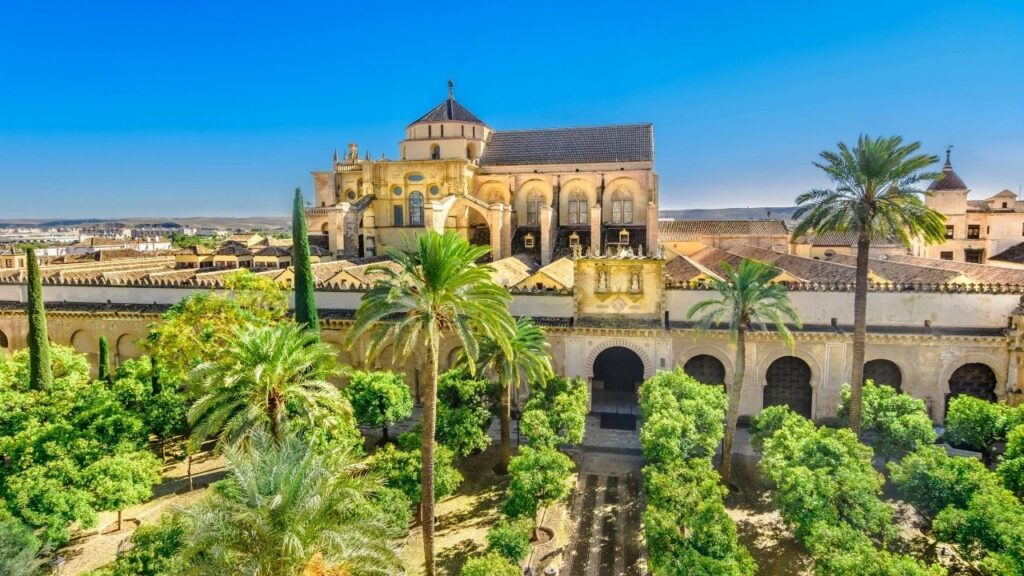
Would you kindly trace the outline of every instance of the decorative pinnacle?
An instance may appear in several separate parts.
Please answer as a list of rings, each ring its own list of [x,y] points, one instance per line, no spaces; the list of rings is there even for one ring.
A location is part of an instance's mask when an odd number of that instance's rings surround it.
[[[453,79],[449,78],[448,82],[449,98],[454,98],[454,83]]]
[[[946,157],[945,166],[947,166],[951,167],[951,152],[953,148],[953,145],[948,145],[946,151]]]

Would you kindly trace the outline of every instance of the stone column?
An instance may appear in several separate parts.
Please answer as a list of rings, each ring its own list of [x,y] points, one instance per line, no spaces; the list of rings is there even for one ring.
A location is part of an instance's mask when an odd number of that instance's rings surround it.
[[[601,204],[596,204],[590,208],[591,247],[595,255],[601,253]]]
[[[510,206],[503,206],[502,215],[502,223],[501,246],[502,254],[507,257],[512,255],[512,235],[513,231],[512,216],[512,210]]]
[[[658,220],[659,219],[658,206],[656,202],[649,202],[647,210],[647,227],[646,232],[647,252],[650,254],[656,253],[658,249],[658,233],[659,229]]]
[[[502,238],[505,233],[502,206],[497,206],[489,209],[488,222],[490,230],[491,255],[493,260],[498,260],[504,257],[502,251]]]
[[[543,204],[540,209],[540,240],[541,266],[549,265],[553,257],[554,243],[554,208]]]

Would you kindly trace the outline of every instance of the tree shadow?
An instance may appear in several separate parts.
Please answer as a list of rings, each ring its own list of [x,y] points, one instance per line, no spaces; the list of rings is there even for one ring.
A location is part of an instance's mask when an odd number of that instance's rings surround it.
[[[470,559],[479,556],[483,554],[483,547],[478,543],[470,539],[466,539],[453,546],[450,546],[440,551],[437,555],[437,564],[439,572],[454,576],[458,574],[464,564]]]

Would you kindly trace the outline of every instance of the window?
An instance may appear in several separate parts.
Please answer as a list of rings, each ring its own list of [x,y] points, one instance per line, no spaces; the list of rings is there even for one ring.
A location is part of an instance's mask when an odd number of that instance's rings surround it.
[[[524,247],[528,249],[534,248],[535,244],[535,238],[531,232],[524,237]]]
[[[953,252],[951,251],[944,251],[940,253],[940,259],[945,260],[953,260]]]
[[[444,136],[444,124],[440,125],[440,135],[443,139]]]
[[[440,191],[438,186],[431,186],[429,190],[430,194],[434,196],[438,195]]]
[[[570,193],[568,206],[569,210],[569,224],[588,224],[588,203],[585,194],[580,191],[576,190]]]
[[[630,235],[626,229],[622,229],[619,233],[619,243],[624,244],[628,244]]]
[[[428,137],[432,137],[432,126],[430,125],[428,125]]]
[[[402,195],[403,191],[401,187],[394,187],[393,190],[393,195],[397,197]]]
[[[440,150],[440,146],[436,144],[434,144],[431,148],[431,158],[435,160],[436,160],[440,159],[441,155]]]
[[[1004,209],[1008,208],[1008,203],[1006,202],[1002,202],[1002,208]]]
[[[836,255],[836,251],[831,249],[827,249],[824,253],[825,258],[826,260],[830,260]]]
[[[400,205],[394,205],[393,208],[393,226],[404,226],[403,207]]]
[[[980,225],[969,225],[968,227],[967,238],[970,239],[980,239]]]
[[[423,196],[419,191],[410,192],[409,201],[409,222],[411,226],[423,226],[424,216],[424,201]]]
[[[966,249],[965,252],[965,261],[969,263],[982,264],[984,259],[984,250],[978,249]]]
[[[945,237],[947,239],[953,239],[954,237],[954,226],[952,225],[946,225],[945,228],[946,232]]]
[[[527,225],[539,225],[539,215],[542,202],[542,197],[538,194],[534,192],[528,196],[527,205]]]
[[[569,243],[570,247],[576,247],[580,246],[580,236],[574,231],[569,237]]]
[[[348,190],[346,193],[347,198],[351,200],[356,198],[356,194],[354,190]]]
[[[421,174],[411,174],[407,176],[407,180],[411,182],[420,182],[424,180],[424,176]]]
[[[632,199],[615,199],[612,203],[612,223],[617,224],[631,224],[633,220],[633,204]]]

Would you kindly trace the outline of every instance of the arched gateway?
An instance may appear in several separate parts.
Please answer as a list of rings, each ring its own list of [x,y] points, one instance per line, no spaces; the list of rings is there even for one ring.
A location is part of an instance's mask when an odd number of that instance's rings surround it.
[[[644,378],[644,362],[637,353],[625,347],[613,346],[604,350],[597,355],[593,364],[592,395],[592,412],[600,414],[613,414],[635,416],[639,414],[637,403],[638,389]]]

